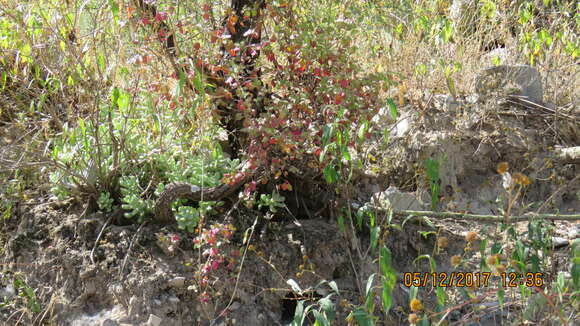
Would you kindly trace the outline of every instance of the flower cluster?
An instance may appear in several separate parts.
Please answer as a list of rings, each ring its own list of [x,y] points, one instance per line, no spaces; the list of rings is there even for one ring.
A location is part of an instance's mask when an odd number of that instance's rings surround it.
[[[207,291],[210,284],[210,278],[211,274],[216,272],[225,266],[227,271],[232,271],[235,266],[235,261],[236,253],[224,253],[222,247],[230,241],[236,229],[231,223],[227,225],[216,223],[210,227],[200,230],[200,235],[194,239],[194,247],[198,249],[202,250],[202,256],[205,261],[199,268],[196,275],[199,280],[199,287],[203,290],[199,297],[202,302],[206,303],[211,299],[211,295]]]

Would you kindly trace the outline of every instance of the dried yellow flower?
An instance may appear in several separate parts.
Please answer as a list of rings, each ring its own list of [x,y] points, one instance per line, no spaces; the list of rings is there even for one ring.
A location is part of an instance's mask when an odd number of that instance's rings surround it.
[[[508,170],[509,166],[510,165],[506,162],[500,162],[497,167],[497,171],[499,174],[503,174]]]
[[[506,270],[506,266],[502,264],[498,264],[500,265],[495,266],[496,272],[499,274],[504,273]]]
[[[416,312],[423,310],[423,305],[420,300],[415,298],[416,299],[412,299],[410,303],[410,307],[411,311]]]
[[[525,175],[521,173],[514,173],[512,176],[513,179],[516,184],[519,184],[523,186],[527,186],[531,184],[531,182],[529,178]]]

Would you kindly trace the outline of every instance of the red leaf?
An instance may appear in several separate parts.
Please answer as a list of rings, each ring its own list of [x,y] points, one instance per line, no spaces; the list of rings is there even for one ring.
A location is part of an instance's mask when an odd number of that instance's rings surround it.
[[[233,48],[229,50],[229,54],[234,57],[237,56],[238,52],[240,51],[239,47],[235,47],[237,48]]]
[[[165,12],[160,12],[155,15],[155,20],[158,22],[165,21],[163,20],[167,19],[167,13]]]
[[[233,87],[235,87],[237,84],[234,78],[230,76],[226,79],[225,83]]]
[[[334,100],[334,104],[337,105],[341,104],[345,96],[344,92],[342,92],[340,93],[335,95]]]
[[[281,190],[286,191],[290,191],[292,190],[292,186],[286,179],[282,185],[280,185]]]
[[[255,181],[249,182],[251,183],[246,184],[244,191],[244,195],[249,196],[252,192],[256,190],[257,186],[257,183]]]
[[[254,57],[259,53],[253,48],[249,48],[248,51],[250,55],[250,56]]]
[[[247,110],[247,108],[242,100],[239,100],[236,105],[238,110],[243,111]]]

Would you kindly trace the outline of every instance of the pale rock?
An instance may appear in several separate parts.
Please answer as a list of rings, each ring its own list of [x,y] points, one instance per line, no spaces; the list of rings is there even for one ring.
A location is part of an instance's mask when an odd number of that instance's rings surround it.
[[[168,281],[168,285],[173,288],[180,289],[184,287],[185,283],[185,277],[176,277]]]
[[[526,65],[499,65],[484,70],[476,79],[476,91],[480,98],[485,99],[494,96],[514,95],[523,97],[535,103],[543,103],[543,88],[540,74],[536,68]]]
[[[110,319],[106,319],[102,321],[100,326],[119,326],[119,323],[117,321]]]
[[[386,205],[387,199],[390,204],[393,210],[397,211],[404,210],[422,210],[423,208],[419,201],[417,200],[416,196],[412,193],[401,192],[397,187],[392,186],[383,192],[375,193],[372,198],[373,204],[379,207],[383,207]]]
[[[160,326],[162,321],[163,320],[159,317],[153,314],[150,314],[146,325],[149,326]]]

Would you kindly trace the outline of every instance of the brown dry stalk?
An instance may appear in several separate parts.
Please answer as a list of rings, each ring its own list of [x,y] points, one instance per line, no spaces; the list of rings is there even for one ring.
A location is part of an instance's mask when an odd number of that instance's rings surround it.
[[[450,218],[466,220],[470,220],[484,222],[505,222],[505,216],[495,215],[483,215],[455,212],[418,211],[410,210],[402,210],[400,211],[393,211],[394,216],[408,216],[412,215],[417,216],[425,216],[442,219],[445,218]],[[573,214],[569,215],[559,214],[538,214],[530,212],[520,216],[512,216],[508,217],[507,222],[509,223],[532,220],[533,219],[541,219],[554,221],[559,220],[576,221],[580,220],[580,214]],[[379,208],[379,210],[385,210],[380,208]]]

